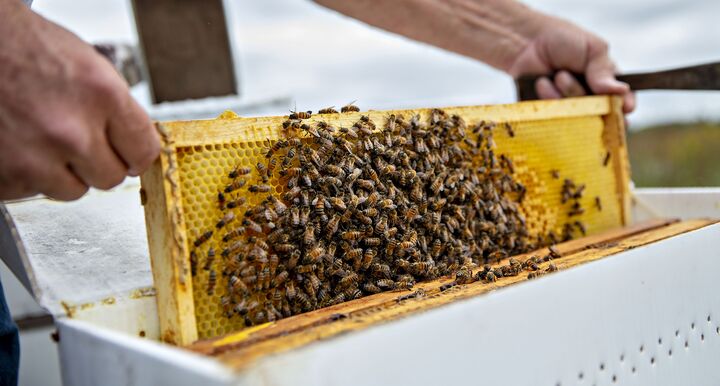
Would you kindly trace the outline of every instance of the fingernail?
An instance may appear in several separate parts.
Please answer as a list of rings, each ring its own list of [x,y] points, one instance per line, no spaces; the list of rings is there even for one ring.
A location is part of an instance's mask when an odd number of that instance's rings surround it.
[[[132,177],[137,177],[139,174],[140,173],[136,170],[132,168],[131,167],[128,171],[128,175]]]
[[[628,91],[630,88],[628,84],[624,82],[620,81],[616,79],[609,79],[607,83],[609,87],[616,88],[621,88],[625,91]]]

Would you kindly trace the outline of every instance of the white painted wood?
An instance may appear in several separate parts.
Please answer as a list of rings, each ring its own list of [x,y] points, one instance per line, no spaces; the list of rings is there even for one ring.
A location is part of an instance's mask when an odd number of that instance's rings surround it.
[[[231,372],[213,360],[166,345],[147,340],[132,337],[85,322],[66,318],[57,322],[60,336],[59,343],[63,384],[69,386],[159,386],[163,385],[182,386],[224,386],[233,384],[233,376]]]
[[[659,217],[674,217],[682,219],[705,218],[720,218],[720,188],[641,188],[632,190],[633,200],[633,221],[639,221]]]
[[[143,213],[139,195],[139,179],[131,179],[111,192],[93,191],[82,199],[68,204],[40,198],[11,203],[6,205],[17,230],[26,255],[29,279],[33,284],[33,292],[39,303],[56,316],[66,313],[61,303],[79,304],[97,301],[120,294],[125,294],[137,289],[153,286]]]

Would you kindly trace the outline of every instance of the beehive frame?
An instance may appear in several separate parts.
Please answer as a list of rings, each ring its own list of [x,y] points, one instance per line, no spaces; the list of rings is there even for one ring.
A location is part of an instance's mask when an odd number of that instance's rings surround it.
[[[281,124],[285,117],[240,118],[227,115],[214,120],[157,123],[163,145],[161,157],[141,176],[150,254],[157,296],[162,340],[173,344],[186,345],[198,340],[224,334],[240,328],[240,324],[226,319],[220,314],[217,300],[209,302],[202,288],[208,278],[190,275],[189,246],[201,230],[212,226],[219,212],[213,200],[223,176],[242,158],[248,167],[264,157],[265,141],[281,139]],[[517,134],[512,138],[498,129],[496,137],[498,149],[513,158],[517,166],[519,179],[530,188],[522,208],[532,229],[557,230],[564,216],[559,193],[563,178],[568,177],[580,183],[587,183],[587,207],[592,207],[593,196],[602,197],[603,210],[588,211],[582,218],[590,234],[629,223],[629,169],[620,99],[616,97],[595,96],[562,100],[525,102],[506,105],[443,108],[446,112],[462,116],[469,125],[485,120],[512,124]],[[373,111],[358,113],[315,115],[309,121],[324,121],[337,126],[350,126],[364,114],[380,124],[389,114],[428,115],[429,109],[398,111]],[[559,169],[563,176],[556,180],[549,174],[552,169]],[[609,151],[610,157],[606,166],[603,159]]]

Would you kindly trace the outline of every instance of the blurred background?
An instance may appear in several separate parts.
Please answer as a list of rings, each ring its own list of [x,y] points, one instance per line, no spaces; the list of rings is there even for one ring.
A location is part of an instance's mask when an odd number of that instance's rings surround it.
[[[239,81],[243,115],[286,114],[289,109],[312,110],[328,106],[341,106],[354,100],[363,109],[377,109],[506,103],[515,101],[514,84],[508,76],[481,63],[369,27],[305,0],[271,0],[251,1],[225,0],[227,20]],[[526,5],[568,19],[608,40],[613,58],[623,72],[649,71],[720,60],[720,24],[716,19],[720,12],[720,1],[714,0],[591,0],[582,2],[569,0],[525,0]],[[629,117],[629,151],[635,186],[720,186],[720,92],[644,92],[638,95],[638,110]],[[33,8],[39,13],[71,30],[87,41],[138,44],[129,0],[35,0]],[[21,385],[59,384],[59,368],[54,350],[48,350],[50,327],[24,329]],[[2,266],[2,274],[11,309],[28,315],[42,313]],[[131,90],[139,101],[157,117],[176,117],[164,106],[152,106],[147,85],[141,82]],[[226,98],[182,105],[174,110],[195,110],[201,117],[204,111],[234,107]]]

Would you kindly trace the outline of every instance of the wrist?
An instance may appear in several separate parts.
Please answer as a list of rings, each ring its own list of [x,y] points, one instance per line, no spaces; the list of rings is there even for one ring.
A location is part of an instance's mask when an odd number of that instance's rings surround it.
[[[533,43],[547,25],[553,22],[553,18],[534,10],[519,2],[512,0],[451,0],[453,12],[463,25],[461,27],[467,30],[464,34],[469,39],[460,39],[462,45],[467,44],[466,48],[454,49],[456,51],[478,59],[500,70],[510,73],[514,65],[522,54],[529,50]]]

